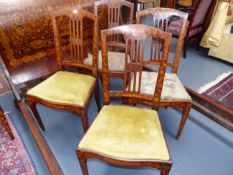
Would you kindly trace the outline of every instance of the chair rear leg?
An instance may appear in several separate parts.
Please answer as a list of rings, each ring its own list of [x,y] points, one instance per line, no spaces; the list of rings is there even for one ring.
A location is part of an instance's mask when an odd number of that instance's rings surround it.
[[[40,127],[44,132],[45,130],[45,128],[43,123],[38,112],[36,108],[36,103],[31,101],[30,98],[27,98],[27,100],[32,112],[34,115]]]
[[[94,92],[94,94],[97,106],[98,111],[100,111],[102,106],[101,107],[100,97],[99,86],[98,79],[96,82],[96,86]]]
[[[185,124],[190,112],[191,108],[192,105],[188,103],[188,105],[187,103],[183,109],[183,112],[181,120],[178,131],[176,135],[176,139],[180,139],[179,138],[181,134]]]
[[[186,54],[187,51],[187,47],[189,40],[187,36],[186,36],[184,40],[183,47],[183,58],[187,58],[186,57],[187,52]]]
[[[87,115],[85,110],[84,108],[81,112],[80,114],[79,112],[79,114],[81,118],[83,129],[85,134],[87,132],[88,128],[89,128]]]
[[[80,165],[82,172],[83,175],[88,175],[89,174],[88,171],[87,166],[87,162],[86,158],[83,157],[81,152],[77,150],[76,153],[79,160]]]

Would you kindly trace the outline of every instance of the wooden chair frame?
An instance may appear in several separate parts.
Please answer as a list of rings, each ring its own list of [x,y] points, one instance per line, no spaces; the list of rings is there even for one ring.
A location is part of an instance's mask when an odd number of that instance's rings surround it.
[[[129,22],[131,25],[133,22],[134,4],[124,0],[101,0],[99,1],[95,1],[94,8],[94,15],[95,13],[98,17],[98,8],[101,6],[106,6],[108,11],[108,26],[105,27],[110,28],[118,26],[122,24],[121,13],[121,7],[127,7],[130,9]],[[122,51],[122,47],[117,43],[122,41],[121,40],[118,35],[112,35],[111,38],[108,39],[108,46],[112,46],[112,51]],[[111,71],[111,74],[122,79],[123,79],[123,72],[117,71]],[[102,71],[98,71],[99,75],[103,74],[102,73]],[[100,45],[101,47],[101,42]]]
[[[166,21],[169,17],[174,16],[178,17],[182,19],[183,19],[183,23],[181,29],[180,35],[179,35],[175,54],[172,62],[167,63],[167,66],[172,68],[171,72],[173,73],[177,73],[178,71],[180,60],[182,52],[182,48],[186,31],[187,30],[187,26],[188,14],[177,10],[176,9],[164,8],[148,8],[148,9],[141,11],[138,12],[136,18],[137,24],[140,24],[141,17],[149,15],[153,16],[153,26],[157,25],[156,24],[156,20],[158,19],[162,21]],[[161,29],[166,31],[167,29],[167,24],[164,29]]]
[[[79,68],[90,72],[93,77],[97,78],[97,41],[98,21],[97,16],[85,10],[80,9],[76,14],[68,13],[52,14],[52,20],[55,38],[55,42],[57,58],[58,69],[63,71],[64,67],[70,66]],[[71,49],[72,55],[78,60],[65,60],[62,51],[58,26],[57,23],[56,18],[61,15],[65,15],[65,16],[69,17],[70,22],[70,26],[73,21],[79,22],[81,23],[80,27],[81,27],[80,31],[81,35],[75,37],[80,37],[78,40],[82,43],[77,45],[81,47],[83,43],[82,24],[82,19],[87,18],[94,22],[94,26],[93,49],[93,62],[91,66],[87,65],[83,63],[83,53],[80,58],[76,50]],[[62,103],[58,103],[47,101],[37,97],[29,95],[26,95],[26,98],[31,109],[36,118],[39,125],[42,130],[45,131],[45,128],[43,123],[36,108],[36,104],[39,103],[45,106],[61,110],[68,110],[78,114],[81,118],[84,131],[85,132],[87,131],[88,127],[87,112],[91,97],[94,93],[98,109],[99,111],[101,107],[100,103],[99,86],[96,80],[89,93],[89,97],[85,103],[84,107],[80,106],[70,105]],[[70,45],[72,46],[72,42]]]
[[[11,139],[14,140],[15,137],[14,136],[9,124],[7,120],[3,110],[1,106],[0,107],[0,122],[1,122],[3,126],[6,130]]]
[[[134,25],[120,26],[102,31],[101,39],[102,43],[103,65],[103,72],[102,76],[103,78],[104,104],[107,105],[110,103],[110,97],[119,97],[136,98],[143,101],[147,98],[151,98],[154,103],[155,107],[160,100],[160,99],[165,71],[166,63],[168,55],[168,50],[170,43],[171,38],[171,34],[163,32],[152,27],[149,27],[145,25],[136,24]],[[159,73],[158,78],[156,85],[155,95],[152,97],[145,95],[140,94],[140,87],[136,89],[135,80],[133,83],[132,88],[127,88],[128,84],[127,85],[129,72],[133,71],[135,76],[135,72],[142,72],[142,68],[144,64],[149,64],[158,63],[158,61],[153,60],[147,61],[143,60],[144,56],[136,54],[134,56],[130,55],[130,63],[125,65],[125,75],[123,91],[122,92],[116,91],[111,91],[109,88],[109,80],[110,76],[108,67],[107,48],[107,37],[116,34],[122,34],[126,40],[126,44],[125,59],[128,60],[128,56],[127,47],[129,47],[136,50],[136,52],[142,49],[142,53],[144,53],[144,49],[139,44],[131,44],[135,41],[143,40],[144,41],[147,36],[152,36],[157,37],[163,40],[163,52],[162,57],[160,61]],[[83,149],[78,148],[76,152],[79,160],[83,175],[88,175],[87,163],[87,159],[98,159],[114,165],[132,167],[148,167],[157,169],[161,170],[161,175],[167,175],[171,169],[172,163],[171,159],[167,161],[159,160],[135,160],[121,159],[114,157],[112,157],[95,152]],[[142,80],[139,78],[139,82]],[[130,44],[128,42],[128,41],[132,43]]]
[[[171,63],[167,63],[167,66],[172,68],[171,73],[173,73],[177,74],[178,69],[181,55],[182,53],[182,48],[185,35],[187,26],[187,22],[188,14],[174,9],[164,8],[151,8],[138,12],[137,15],[137,23],[140,23],[140,18],[143,16],[148,15],[152,15],[153,17],[153,24],[155,27],[155,21],[164,21],[164,20],[168,21],[168,17],[173,16],[171,15],[177,16],[183,19],[183,26],[182,24],[180,35],[178,39],[178,42],[175,55],[174,54],[173,62]],[[176,135],[177,140],[180,136],[187,119],[192,106],[192,102],[188,101],[164,101],[160,100],[159,107],[171,107],[180,108],[184,111],[183,112],[180,124]],[[146,100],[142,102],[144,104],[152,106],[154,104],[150,100]],[[166,26],[162,25],[162,29],[166,31],[168,25],[165,21]],[[135,100],[131,100],[130,104],[131,103],[141,103],[141,101]],[[164,25],[164,22],[160,22],[163,23]]]
[[[118,97],[135,98],[143,100],[150,99],[156,105],[160,99],[163,82],[163,66],[167,66],[166,65],[168,54],[167,48],[168,49],[170,45],[170,39],[168,34],[162,34],[156,31],[152,30],[153,28],[146,25],[138,24],[133,25],[127,25],[106,30],[102,32],[101,40],[102,42],[103,65],[103,71],[102,76],[103,82],[104,100],[104,104],[107,105],[110,103],[110,97]],[[164,40],[163,51],[161,56],[161,60],[157,60],[153,59],[147,60],[144,59],[144,55],[140,57],[142,59],[141,63],[142,69],[145,65],[152,64],[160,64],[159,70],[159,74],[162,78],[158,77],[158,80],[156,86],[156,91],[153,97],[147,95],[143,96],[143,95],[139,93],[140,87],[136,88],[136,83],[132,87],[134,92],[129,92],[126,90],[130,83],[128,79],[128,71],[125,67],[124,76],[124,81],[123,92],[115,91],[110,90],[109,81],[109,77],[113,76],[109,70],[108,66],[107,45],[106,38],[111,35],[115,35],[116,34],[123,34],[126,41],[128,40],[137,41],[141,40],[144,41],[148,35],[155,36]],[[127,50],[128,50],[127,45],[125,45],[125,65],[127,65],[129,56],[132,62],[134,62],[134,67],[133,65],[129,65],[134,73],[134,74],[138,71],[142,71],[136,67],[134,68],[139,61],[139,58],[130,56]],[[141,83],[141,77],[138,82]],[[137,39],[134,38],[137,34]],[[139,50],[141,48],[135,48]],[[138,30],[135,28],[138,27]],[[136,46],[139,47],[139,45]],[[146,32],[143,31],[148,31]],[[134,35],[135,32],[135,36]]]

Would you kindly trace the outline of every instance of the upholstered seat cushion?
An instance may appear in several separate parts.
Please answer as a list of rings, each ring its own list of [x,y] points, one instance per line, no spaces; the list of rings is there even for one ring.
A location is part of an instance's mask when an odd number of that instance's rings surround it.
[[[75,73],[63,71],[59,71],[41,83],[31,89],[27,92],[27,95],[29,95],[37,97],[51,102],[67,104],[79,106],[84,106],[89,96],[89,94],[94,85],[95,79],[94,77],[86,75]]]
[[[120,52],[116,52],[108,51],[108,58],[109,70],[112,71],[120,71],[120,72],[124,71],[125,57],[125,53]],[[98,70],[102,71],[102,53],[103,52],[99,51],[98,60]],[[91,65],[92,63],[92,56],[90,53],[87,58],[84,61],[85,64]]]
[[[148,159],[169,160],[169,155],[167,147],[157,112],[152,110],[133,107],[127,106],[122,106],[110,105],[108,106],[104,106],[86,134],[80,142],[78,148],[97,153],[105,155],[122,159]]]
[[[191,101],[191,98],[187,92],[184,87],[175,73],[166,73],[165,76],[162,91],[161,97],[161,101]],[[154,95],[155,88],[155,84],[157,79],[158,73],[156,72],[149,72],[143,71],[142,73],[141,92],[141,93],[145,94]],[[133,77],[132,80],[133,82]]]

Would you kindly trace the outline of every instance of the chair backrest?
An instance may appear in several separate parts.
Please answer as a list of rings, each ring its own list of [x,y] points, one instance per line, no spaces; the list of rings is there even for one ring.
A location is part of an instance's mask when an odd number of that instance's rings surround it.
[[[97,46],[98,40],[98,20],[97,16],[85,10],[80,9],[78,10],[74,10],[70,12],[53,14],[52,19],[54,34],[57,59],[59,70],[61,70],[66,66],[71,66],[78,67],[84,69],[90,70],[95,77],[97,76],[97,70],[98,50]],[[69,47],[68,48],[68,52],[65,54],[62,50],[61,41],[61,37],[60,28],[64,29],[64,26],[58,26],[58,22],[60,17],[64,17],[67,18],[69,22],[68,35],[70,39]],[[93,41],[91,41],[91,44],[86,41],[85,42],[84,33],[84,21],[87,22],[93,22],[93,34],[92,32]],[[84,60],[88,55],[88,51],[89,53],[90,51],[93,56],[92,61],[92,65],[90,65],[84,64]],[[90,48],[87,47],[90,46]]]
[[[105,30],[101,31],[102,51],[103,67],[102,69],[104,104],[110,104],[110,97],[126,97],[145,100],[145,99],[153,101],[156,106],[159,103],[161,94],[162,88],[166,65],[171,38],[171,34],[162,31],[146,25],[138,24],[133,24],[129,25],[120,26]],[[116,91],[110,90],[110,75],[108,66],[107,43],[107,37],[117,34],[120,35],[124,38],[125,42],[125,58],[124,72],[123,87],[123,91]],[[142,71],[145,65],[159,65],[158,76],[157,81],[155,85],[155,89],[154,96],[147,94],[141,94]],[[150,51],[152,56],[149,60],[144,58],[144,54],[146,47],[146,41],[150,38],[155,41],[151,45],[151,49]]]
[[[181,55],[182,53],[182,49],[184,38],[186,33],[187,25],[188,14],[174,9],[166,8],[148,8],[148,9],[141,11],[138,12],[136,17],[138,25],[140,22],[142,17],[144,16],[151,15],[153,18],[153,26],[167,32],[168,26],[172,20],[176,20],[178,19],[182,21],[180,26],[177,27],[180,27],[177,45],[175,55],[174,53],[174,58],[167,63],[167,67],[168,66],[172,67],[172,71],[173,73],[177,73]]]
[[[191,29],[202,26],[204,23],[207,16],[207,14],[208,14],[212,4],[213,4],[213,0],[199,0],[196,5],[194,10],[191,15],[190,20],[189,28]]]
[[[94,14],[98,16],[98,8],[101,6],[106,6],[107,8],[107,17],[108,21],[107,28],[115,27],[121,25],[122,21],[122,16],[121,11],[123,6],[129,7],[130,11],[129,21],[131,25],[133,22],[133,18],[134,4],[124,0],[101,0],[99,1],[95,1],[94,8]],[[103,17],[106,18],[106,16]]]

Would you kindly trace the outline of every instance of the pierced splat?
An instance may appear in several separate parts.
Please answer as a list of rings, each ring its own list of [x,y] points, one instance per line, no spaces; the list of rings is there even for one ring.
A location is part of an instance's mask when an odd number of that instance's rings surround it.
[[[158,38],[153,38],[152,41],[151,48],[150,57],[150,61],[161,61],[162,57],[163,42],[164,41]]]
[[[53,13],[52,18],[53,26],[55,42],[57,58],[57,62],[60,70],[64,70],[65,67],[74,67],[83,69],[88,72],[92,72],[93,74],[97,76],[97,57],[98,51],[97,44],[98,22],[97,16],[90,12],[82,9],[78,9],[76,14],[68,11],[62,12]],[[61,45],[62,37],[60,30],[63,27],[59,25],[58,20],[61,16],[67,18],[67,35],[69,36],[70,42],[66,50],[62,49]],[[85,26],[87,22],[93,27],[92,33],[89,34],[90,38],[87,39],[87,37],[84,32]],[[84,64],[84,59],[87,57],[88,53],[91,53],[93,57],[93,60],[91,65]]]
[[[169,23],[169,20],[167,16],[155,15],[153,17],[153,26],[164,31],[166,31]]]
[[[79,19],[74,18],[76,17],[71,17],[73,18],[70,18],[70,45],[71,57],[78,61],[79,62],[83,63],[84,56],[83,41],[83,18]]]
[[[120,13],[121,11],[120,6],[115,6],[117,7],[108,7],[108,15],[109,13],[108,18],[108,28],[110,28],[118,26],[121,24],[121,13]]]
[[[162,31],[146,25],[127,25],[121,26],[102,31],[102,35],[101,39],[102,43],[103,67],[103,71],[102,73],[103,79],[106,79],[109,74],[107,52],[107,37],[112,35],[121,34],[125,40],[125,58],[123,86],[123,90],[122,92],[111,90],[109,94],[105,93],[104,96],[104,103],[107,104],[109,103],[110,97],[115,97],[120,96],[132,98],[140,98],[144,100],[149,99],[153,100],[156,104],[160,99],[161,91],[164,73],[165,73],[165,68],[168,55],[168,50],[171,38],[171,34],[163,32]],[[155,84],[155,95],[151,96],[147,94],[141,94],[141,86],[143,69],[144,65],[159,65],[159,77],[156,79],[158,80]],[[145,59],[145,43],[152,37],[156,41],[153,46],[151,51],[153,51],[152,55],[154,55],[154,50],[158,47],[161,52],[160,55],[160,59]],[[109,84],[109,80],[105,80],[103,83],[103,87],[105,92],[110,89]]]
[[[123,92],[133,93],[140,94],[141,81],[143,64],[144,57],[145,39],[130,39],[130,38],[126,40],[126,50],[127,50],[129,54],[126,54],[125,57],[125,68],[124,83]],[[129,80],[134,80],[132,81],[127,81]]]
[[[170,31],[170,23],[174,21],[182,21],[176,26],[176,30],[177,30],[181,31],[179,33],[176,50],[175,54],[173,59],[169,59],[169,61],[167,64],[167,66],[171,67],[171,72],[176,73],[177,73],[180,60],[183,43],[183,42],[187,27],[187,22],[188,14],[185,13],[174,9],[164,8],[150,8],[145,10],[137,12],[137,17],[136,17],[138,25],[140,22],[142,17],[149,15],[152,16],[153,22],[153,27],[158,28],[164,31]],[[152,57],[154,56],[150,56],[150,59],[154,58]],[[152,41],[155,42],[157,41]],[[158,53],[157,51],[156,54]]]
[[[117,7],[112,6],[108,6],[108,28],[116,27],[117,26],[121,25],[121,10],[120,6],[115,6]],[[115,42],[119,41],[119,37],[120,39],[119,35],[113,35],[109,37],[108,40],[110,42]]]

